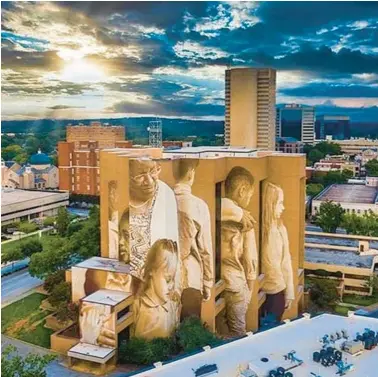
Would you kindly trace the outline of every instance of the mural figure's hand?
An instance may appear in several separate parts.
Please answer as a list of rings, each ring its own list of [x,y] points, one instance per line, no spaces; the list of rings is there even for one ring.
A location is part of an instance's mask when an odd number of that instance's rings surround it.
[[[286,299],[285,302],[285,309],[290,309],[292,305],[293,301],[292,299]]]
[[[211,288],[209,287],[204,287],[203,290],[203,301],[209,301],[211,297]]]
[[[241,220],[241,223],[243,227],[243,231],[248,231],[252,229],[256,223],[256,222],[253,217],[248,211],[244,210],[243,211],[243,216]]]
[[[97,343],[100,345],[112,347],[116,347],[115,332],[111,330],[104,327],[102,327],[101,330],[100,334],[97,340]]]

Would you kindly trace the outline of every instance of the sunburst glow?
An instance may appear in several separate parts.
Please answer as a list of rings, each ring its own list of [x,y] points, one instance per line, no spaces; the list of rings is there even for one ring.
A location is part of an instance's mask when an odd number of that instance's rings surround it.
[[[60,80],[76,83],[95,83],[100,82],[105,80],[106,76],[104,72],[100,67],[93,63],[89,62],[84,59],[76,59],[69,62],[67,62],[65,66],[60,75]]]

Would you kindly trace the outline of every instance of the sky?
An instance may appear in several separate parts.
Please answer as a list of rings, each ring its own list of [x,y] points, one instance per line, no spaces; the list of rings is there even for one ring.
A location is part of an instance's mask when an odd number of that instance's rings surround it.
[[[273,67],[277,70],[277,103],[294,103],[315,105],[333,112],[352,114],[363,113],[372,121],[378,121],[378,2],[208,2],[2,2],[2,120],[54,118],[76,119],[144,116],[175,117],[197,119],[224,119],[224,71],[229,66]]]

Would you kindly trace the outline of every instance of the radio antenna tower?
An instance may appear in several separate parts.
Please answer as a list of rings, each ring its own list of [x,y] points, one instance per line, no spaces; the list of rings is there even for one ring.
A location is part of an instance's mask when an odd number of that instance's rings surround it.
[[[161,148],[162,146],[162,121],[158,119],[149,122],[149,126],[147,129],[149,132],[149,146],[154,147]]]

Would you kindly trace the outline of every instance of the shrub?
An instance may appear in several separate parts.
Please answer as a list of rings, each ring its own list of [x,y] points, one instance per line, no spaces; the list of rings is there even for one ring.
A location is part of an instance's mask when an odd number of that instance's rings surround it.
[[[53,226],[56,220],[55,221],[55,217],[48,217],[43,220],[43,224],[45,227],[49,226]]]
[[[65,281],[65,272],[64,270],[60,270],[53,273],[48,276],[47,277],[44,283],[44,288],[50,295],[55,286]]]
[[[130,363],[146,365],[159,361],[166,361],[175,351],[175,344],[173,338],[157,338],[150,340],[139,338],[133,338],[125,342],[120,345],[119,352],[119,359],[121,363]]]
[[[18,225],[18,229],[20,232],[29,233],[33,232],[39,229],[37,224],[29,222],[22,222]]]
[[[207,345],[213,345],[219,342],[219,338],[204,326],[199,318],[195,317],[189,317],[184,320],[180,325],[176,332],[176,338],[179,348],[185,352],[190,352],[196,349],[203,347]]]

